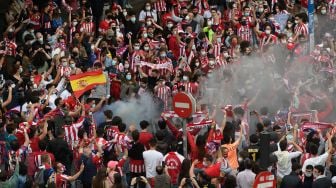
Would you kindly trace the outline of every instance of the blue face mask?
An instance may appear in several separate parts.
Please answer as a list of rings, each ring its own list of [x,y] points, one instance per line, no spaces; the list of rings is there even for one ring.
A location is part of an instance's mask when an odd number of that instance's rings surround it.
[[[126,79],[129,80],[131,80],[131,75],[126,75]]]
[[[116,61],[114,60],[112,60],[112,64],[113,66],[116,65]]]

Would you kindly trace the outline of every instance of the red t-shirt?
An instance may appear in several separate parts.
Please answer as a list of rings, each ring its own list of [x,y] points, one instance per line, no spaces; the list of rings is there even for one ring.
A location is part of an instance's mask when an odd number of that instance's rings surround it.
[[[147,149],[149,149],[149,142],[153,137],[153,135],[151,133],[147,132],[140,132],[139,141],[142,145],[143,144],[146,148]]]
[[[40,151],[40,149],[38,145],[38,144],[40,140],[38,136],[34,136],[36,137],[31,138],[30,147],[33,153],[34,152]]]

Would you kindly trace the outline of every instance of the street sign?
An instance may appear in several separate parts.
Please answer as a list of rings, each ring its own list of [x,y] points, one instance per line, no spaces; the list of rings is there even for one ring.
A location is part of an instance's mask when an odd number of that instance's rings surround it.
[[[275,177],[271,172],[267,171],[260,172],[257,176],[253,185],[253,188],[275,188],[276,186],[276,181]]]
[[[196,110],[196,102],[192,95],[188,93],[180,92],[175,95],[173,99],[173,108],[175,112],[179,117],[183,118],[187,118],[191,116]]]

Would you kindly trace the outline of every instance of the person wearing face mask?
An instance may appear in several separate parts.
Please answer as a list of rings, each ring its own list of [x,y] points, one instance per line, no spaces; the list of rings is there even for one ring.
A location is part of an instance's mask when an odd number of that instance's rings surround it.
[[[144,7],[144,9],[142,9],[139,15],[139,21],[141,22],[145,22],[145,18],[149,16],[153,17],[154,21],[156,22],[158,21],[158,17],[157,12],[156,10],[152,8],[151,4],[148,2],[147,2]]]
[[[273,35],[272,33],[272,29],[271,25],[267,24],[265,24],[265,31],[263,32],[259,30],[259,22],[255,30],[260,41],[259,47],[260,45],[261,49],[262,50],[263,50],[265,46],[270,46],[268,45],[276,44],[277,42],[277,36]]]
[[[74,75],[82,73],[81,69],[77,68],[76,65],[75,61],[72,59],[69,61],[69,66],[71,69],[71,75]]]
[[[252,32],[253,26],[249,20],[249,17],[247,16],[243,16],[240,23],[239,23],[235,21],[234,20],[234,24],[237,30],[237,34],[242,40],[249,41],[252,45]]]
[[[159,53],[159,57],[155,58],[156,64],[160,64],[158,70],[159,68],[160,75],[166,75],[172,73],[173,69],[173,66],[172,61],[168,56],[167,58],[167,53],[165,49],[161,49]]]
[[[312,185],[312,188],[321,188],[323,187],[328,188],[332,186],[331,179],[328,177],[324,175],[325,167],[322,165],[315,165],[313,171],[313,175],[315,179]]]
[[[284,177],[280,185],[280,188],[301,188],[302,186],[302,182],[300,178],[300,175],[301,165],[297,163],[293,163],[292,168],[292,170],[290,174],[285,176]]]
[[[57,163],[56,166],[55,182],[54,182],[56,185],[56,187],[62,187],[67,186],[68,182],[70,182],[74,181],[81,175],[84,170],[84,164],[81,164],[80,169],[75,175],[71,176],[66,175],[64,174],[65,170],[65,166],[61,163]]]
[[[306,168],[306,170],[303,174],[303,178],[302,182],[303,182],[302,188],[312,188],[313,180],[314,182],[313,171],[313,167],[312,165],[308,165]]]
[[[306,13],[301,13],[296,15],[295,16],[295,20],[294,35],[293,39],[294,41],[298,40],[301,35],[305,38],[307,39],[308,37],[308,27],[306,23],[307,19]]]

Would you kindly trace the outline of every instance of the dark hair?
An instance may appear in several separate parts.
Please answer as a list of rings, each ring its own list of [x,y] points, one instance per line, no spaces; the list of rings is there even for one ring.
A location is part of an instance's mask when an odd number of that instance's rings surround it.
[[[18,141],[19,140],[13,140],[10,142],[10,146],[13,151],[17,151],[20,147],[20,145]]]
[[[318,170],[319,173],[323,174],[324,172],[324,168],[325,170],[324,166],[320,165],[316,165],[315,167],[314,165],[314,169]]]
[[[56,98],[54,103],[55,103],[56,106],[59,106],[60,102],[61,104],[62,99],[63,98],[60,97]]]
[[[149,126],[149,122],[145,120],[142,120],[140,123],[140,125],[141,129],[145,129]]]
[[[118,116],[114,116],[111,123],[113,123],[111,124],[117,126],[122,123],[122,121],[121,117]]]
[[[243,108],[241,107],[237,107],[233,109],[233,112],[236,114],[243,116],[245,112]]]
[[[104,129],[102,128],[98,128],[96,131],[97,136],[100,137],[104,136]]]
[[[153,138],[149,141],[149,145],[152,147],[156,146],[157,142],[156,138]]]
[[[191,165],[191,161],[189,159],[185,159],[182,161],[181,168],[181,169],[178,180],[178,183],[180,183],[183,178],[189,178],[189,172]]]
[[[258,143],[259,139],[259,138],[256,134],[252,134],[251,136],[250,134],[250,142],[254,144]]]
[[[27,167],[24,162],[20,162],[19,165],[19,173],[21,176],[25,176],[27,173],[28,172]]]
[[[174,152],[177,151],[178,147],[178,143],[175,141],[174,141],[168,146],[170,147],[170,151]]]
[[[118,125],[119,132],[124,132],[125,131],[127,126],[126,125],[125,123],[122,123]]]
[[[283,139],[285,140],[281,140],[279,144],[281,151],[285,151],[287,148],[287,139]]]
[[[157,166],[156,167],[156,171],[158,175],[159,175],[163,174],[164,168],[163,166],[159,165]]]
[[[311,142],[307,143],[309,144],[309,150],[312,155],[316,155],[318,152],[318,146],[315,144]]]
[[[298,162],[294,162],[292,165],[292,170],[293,172],[302,168],[302,167]]]
[[[256,124],[257,132],[260,132],[258,133],[262,132],[264,129],[264,127],[262,123],[259,122]]]
[[[134,130],[131,134],[132,134],[133,141],[135,142],[139,140],[140,135],[138,130]]]
[[[38,145],[40,150],[42,151],[46,150],[47,146],[47,142],[44,140],[39,140]]]
[[[307,164],[306,169],[308,169],[312,170],[313,168],[313,166],[312,165],[308,165]]]
[[[226,178],[226,180],[224,186],[226,188],[235,188],[237,186],[236,179],[234,176],[230,175],[229,174]]]
[[[95,177],[94,178],[92,184],[93,182],[93,187],[103,187],[104,183],[105,178],[106,180],[107,173],[107,169],[104,167],[103,167],[99,169]]]
[[[158,122],[158,125],[160,129],[165,129],[166,127],[166,121],[162,119],[161,118]]]
[[[252,161],[248,158],[246,160],[245,158],[244,165],[246,169],[252,169],[253,165]]]
[[[334,165],[330,165],[329,169],[332,175],[333,176],[331,177],[336,176],[336,166]]]
[[[112,188],[122,188],[126,187],[122,182],[122,176],[118,173],[116,173],[113,175],[114,179],[114,186],[113,184]]]
[[[157,131],[155,135],[158,141],[160,141],[164,140],[165,136],[164,132],[160,130],[158,131]]]
[[[104,113],[105,116],[110,119],[113,117],[113,112],[110,110],[105,110]]]

